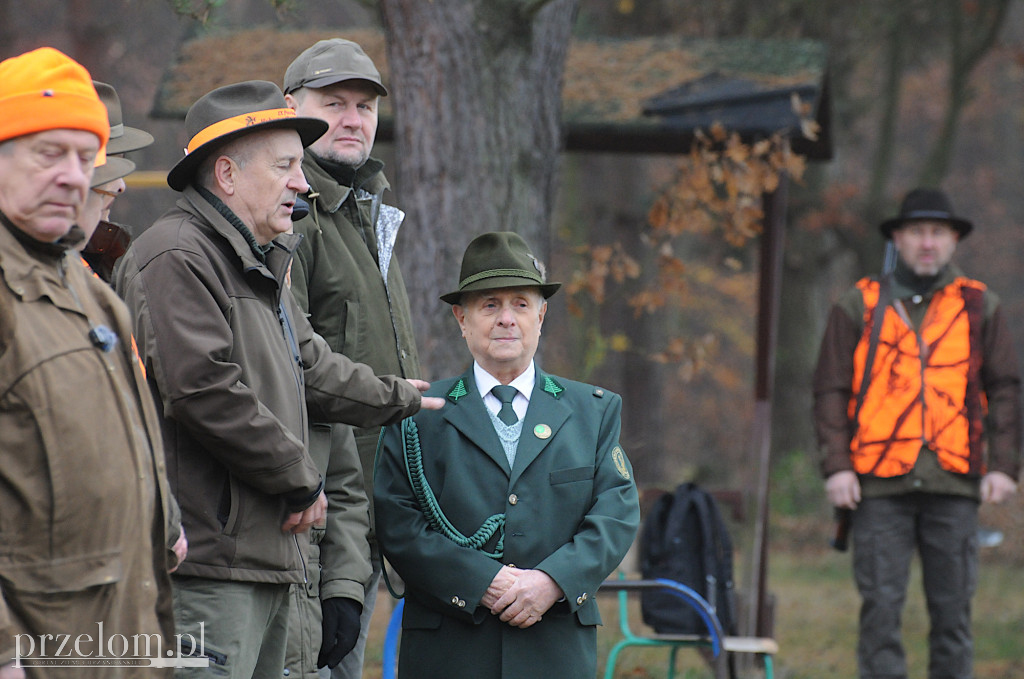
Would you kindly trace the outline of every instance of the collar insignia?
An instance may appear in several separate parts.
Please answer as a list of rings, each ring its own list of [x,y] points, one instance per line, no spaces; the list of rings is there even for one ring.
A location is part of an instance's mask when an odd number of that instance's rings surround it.
[[[459,379],[448,393],[446,397],[454,403],[457,403],[459,399],[467,395],[468,393],[464,379]]]
[[[545,376],[544,379],[543,391],[549,393],[556,399],[560,399],[561,395],[565,390],[559,383],[549,376]]]

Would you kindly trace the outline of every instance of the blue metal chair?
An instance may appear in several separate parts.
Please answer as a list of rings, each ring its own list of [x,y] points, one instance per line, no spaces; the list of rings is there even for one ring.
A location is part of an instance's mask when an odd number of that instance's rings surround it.
[[[602,591],[618,591],[618,610],[620,629],[624,637],[612,647],[606,662],[605,679],[614,679],[616,667],[621,650],[631,646],[652,647],[664,647],[670,649],[667,679],[674,679],[677,654],[680,648],[695,647],[710,648],[713,658],[712,668],[716,679],[723,679],[728,676],[727,652],[755,653],[763,659],[766,679],[773,679],[773,656],[779,649],[774,639],[747,637],[725,637],[713,608],[698,592],[680,583],[664,579],[642,580],[626,580],[621,577],[617,580],[606,580],[601,587]],[[707,635],[687,635],[663,634],[641,635],[634,632],[629,624],[628,593],[651,589],[660,589],[678,597],[683,605],[689,605],[696,610],[707,628]]]
[[[398,643],[400,637],[402,618],[405,600],[404,598],[398,600],[389,619],[384,641],[382,667],[382,679],[395,679],[397,675],[397,665]]]

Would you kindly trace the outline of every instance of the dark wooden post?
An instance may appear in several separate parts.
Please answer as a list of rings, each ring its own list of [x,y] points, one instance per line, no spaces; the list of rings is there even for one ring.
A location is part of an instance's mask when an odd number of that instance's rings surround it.
[[[767,594],[769,507],[769,482],[770,476],[772,403],[781,287],[782,263],[785,235],[785,219],[788,194],[788,178],[784,173],[775,192],[764,195],[764,230],[761,238],[755,390],[755,405],[752,436],[751,457],[758,465],[757,486],[757,510],[752,555],[750,603],[747,622],[748,633],[757,636],[772,636],[773,617]]]

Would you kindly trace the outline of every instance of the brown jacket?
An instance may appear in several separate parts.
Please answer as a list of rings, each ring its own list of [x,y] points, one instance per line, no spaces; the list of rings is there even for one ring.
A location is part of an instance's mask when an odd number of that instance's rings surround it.
[[[214,579],[276,583],[303,582],[303,556],[295,539],[281,533],[281,524],[297,499],[308,497],[322,481],[306,450],[308,417],[368,426],[394,422],[419,410],[420,394],[406,381],[392,377],[377,378],[369,368],[330,351],[325,341],[314,332],[284,283],[298,235],[285,234],[277,238],[262,262],[239,231],[191,186],[172,209],[132,242],[115,275],[115,284],[134,314],[135,330],[150,382],[159,396],[170,482],[178,500],[189,544],[189,556],[176,573]]]
[[[91,274],[77,256],[56,245],[41,244],[28,238],[0,217],[0,546],[0,619],[5,623],[0,641],[0,658],[11,659],[16,634],[38,637],[44,634],[98,637],[97,623],[104,623],[103,636],[163,633],[163,650],[174,648],[168,642],[173,634],[165,518],[172,513],[156,413],[132,342],[128,312],[110,287]],[[133,676],[130,668],[90,669],[90,676]],[[101,328],[115,333],[117,342],[104,345]],[[80,652],[97,650],[87,642]]]

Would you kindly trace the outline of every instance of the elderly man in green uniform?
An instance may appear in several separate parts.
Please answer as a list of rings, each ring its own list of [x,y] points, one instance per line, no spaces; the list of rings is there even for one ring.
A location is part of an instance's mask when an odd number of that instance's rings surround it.
[[[515,232],[485,233],[472,241],[464,254],[458,289],[441,297],[451,305],[475,364],[462,376],[436,382],[431,393],[447,400],[442,410],[421,414],[386,431],[375,477],[378,536],[383,553],[406,582],[398,676],[408,679],[442,679],[460,674],[456,656],[470,663],[474,679],[551,677],[589,679],[596,675],[596,626],[601,622],[594,595],[602,580],[619,564],[634,538],[639,518],[638,497],[630,464],[619,444],[621,399],[610,391],[543,373],[533,362],[548,304],[560,284],[546,282],[540,264]]]
[[[377,375],[391,374],[411,378],[421,377],[407,293],[394,250],[404,213],[381,201],[389,186],[380,160],[371,157],[377,126],[379,98],[388,94],[375,65],[358,44],[337,37],[315,43],[299,55],[287,69],[284,80],[285,99],[298,115],[320,118],[328,123],[328,131],[305,150],[302,168],[309,185],[310,214],[294,224],[295,232],[303,235],[295,256],[291,280],[295,299],[308,314],[313,328],[327,340],[332,349],[372,368]],[[316,677],[316,666],[333,668],[333,679],[359,679],[362,675],[363,653],[380,578],[381,562],[373,532],[371,504],[369,516],[345,494],[332,492],[335,486],[345,487],[344,480],[331,473],[327,478],[328,518],[326,530],[312,532],[311,567],[321,566],[318,588],[315,579],[296,590],[297,600],[287,666],[292,676]],[[313,422],[310,434],[310,452],[325,474],[329,459],[348,457],[347,448],[357,447],[367,496],[372,496],[372,466],[380,428],[356,429],[344,425]],[[351,580],[361,569],[367,574],[362,583]]]

